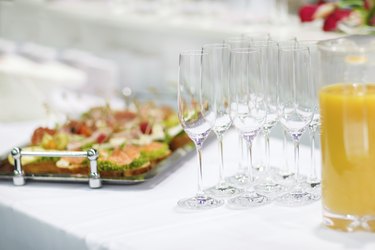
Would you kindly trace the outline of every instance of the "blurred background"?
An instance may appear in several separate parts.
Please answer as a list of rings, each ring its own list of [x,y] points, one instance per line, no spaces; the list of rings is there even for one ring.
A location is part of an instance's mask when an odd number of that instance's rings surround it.
[[[324,32],[314,23],[301,23],[297,15],[300,6],[309,2],[297,0],[135,0],[0,0],[0,106],[0,122],[8,122],[41,118],[63,114],[73,115],[84,111],[91,106],[127,97],[146,98],[168,101],[174,106],[177,80],[178,55],[181,50],[199,48],[202,44],[216,42],[244,33],[259,32],[269,32],[277,41],[297,36],[301,39],[324,39],[336,37],[337,34]]]

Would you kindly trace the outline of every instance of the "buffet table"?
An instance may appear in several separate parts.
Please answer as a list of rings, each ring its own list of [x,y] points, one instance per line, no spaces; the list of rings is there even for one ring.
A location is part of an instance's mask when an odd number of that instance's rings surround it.
[[[105,185],[99,190],[90,190],[86,184],[66,183],[27,182],[25,186],[15,187],[10,181],[0,180],[0,249],[154,249],[216,249],[315,249],[364,249],[371,250],[375,248],[375,235],[367,233],[340,233],[326,229],[321,224],[321,211],[319,202],[307,206],[291,208],[272,205],[245,210],[232,210],[225,206],[220,208],[207,211],[192,212],[180,210],[176,204],[179,199],[193,194],[196,189],[196,159],[194,153],[171,168],[168,173],[143,184],[127,186],[115,185]],[[29,136],[35,124],[31,122],[22,124],[0,124],[0,153],[6,153],[9,148],[25,141]],[[204,147],[203,153],[205,185],[213,185],[217,179],[217,145],[213,140]],[[225,138],[225,160],[229,174],[237,169],[237,138],[234,131],[230,131]],[[273,138],[271,142],[272,150],[272,165],[282,164],[281,140]],[[302,145],[301,163],[308,163],[308,148]]]

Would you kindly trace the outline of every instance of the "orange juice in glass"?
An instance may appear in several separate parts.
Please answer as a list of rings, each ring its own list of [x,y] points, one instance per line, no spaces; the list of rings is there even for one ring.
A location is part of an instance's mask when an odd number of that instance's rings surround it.
[[[324,224],[335,229],[347,231],[364,230],[375,231],[375,83],[362,83],[358,84],[338,83],[321,88],[319,95],[320,105],[321,127],[322,165],[322,191]]]

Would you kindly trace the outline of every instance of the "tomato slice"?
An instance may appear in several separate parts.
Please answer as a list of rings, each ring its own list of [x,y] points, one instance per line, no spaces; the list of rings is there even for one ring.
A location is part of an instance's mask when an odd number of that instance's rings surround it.
[[[54,135],[56,132],[56,130],[47,128],[48,127],[40,127],[36,129],[33,134],[32,137],[31,141],[32,145],[39,145],[41,142],[43,138],[44,134]]]

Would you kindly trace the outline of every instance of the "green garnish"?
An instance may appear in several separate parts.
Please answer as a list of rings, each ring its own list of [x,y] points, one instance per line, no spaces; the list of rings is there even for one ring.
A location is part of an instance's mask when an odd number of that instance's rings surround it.
[[[156,150],[150,151],[142,151],[142,152],[150,161],[159,159],[159,158],[164,156],[169,150],[169,148],[168,144],[162,144],[162,146]]]
[[[144,165],[145,164],[149,162],[149,160],[142,152],[140,156],[141,157],[139,157],[131,162],[130,164],[124,165],[119,165],[117,164],[106,160],[102,161],[98,161],[98,170],[101,171],[119,171],[131,169],[134,169]]]
[[[179,120],[177,115],[170,115],[166,120],[161,123],[167,128],[173,127],[179,124]]]
[[[42,156],[44,157],[39,157],[33,162],[36,163],[50,162],[54,162],[55,163],[60,160],[60,157],[46,157]]]
[[[80,148],[82,151],[86,151],[92,148],[94,147],[92,146],[96,143],[94,142],[90,142],[85,144]]]

